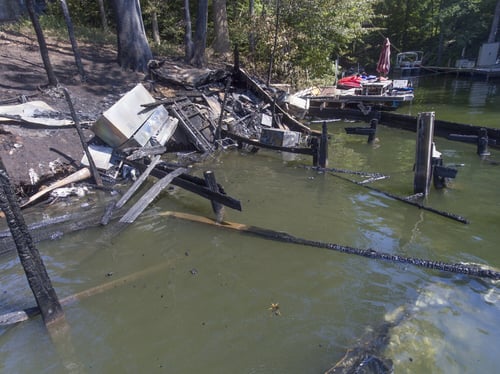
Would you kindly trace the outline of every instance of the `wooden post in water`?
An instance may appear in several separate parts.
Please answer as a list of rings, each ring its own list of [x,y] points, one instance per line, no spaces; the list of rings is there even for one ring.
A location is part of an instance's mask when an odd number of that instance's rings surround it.
[[[311,140],[311,147],[313,158],[313,166],[318,167],[319,167],[319,143],[318,138],[314,136]]]
[[[370,132],[368,136],[368,143],[373,143],[376,137],[376,130],[378,123],[378,119],[376,118],[372,118],[370,122],[370,127],[373,131],[374,132]]]
[[[431,163],[434,126],[435,112],[424,112],[419,114],[417,120],[417,130],[416,153],[414,180],[414,194],[423,193],[425,197],[429,192],[430,182],[432,174],[432,167]]]
[[[20,261],[23,267],[30,287],[33,293],[45,324],[47,326],[59,320],[64,317],[64,313],[46,270],[38,250],[35,246],[19,207],[8,176],[4,170],[0,170],[0,206],[5,214],[8,225],[15,243]]]
[[[320,140],[319,153],[319,158],[318,162],[320,168],[326,168],[328,165],[328,138],[327,125],[326,121],[323,121],[322,128],[322,132]]]
[[[482,158],[483,158],[490,155],[491,154],[488,149],[488,133],[486,128],[480,128],[478,136],[477,150],[477,154]]]
[[[215,192],[219,192],[219,187],[218,187],[214,173],[211,171],[205,171],[204,173],[204,177],[207,185],[209,189]],[[224,215],[224,209],[223,205],[213,200],[211,200],[212,208],[215,214],[217,223],[221,223],[223,221]]]

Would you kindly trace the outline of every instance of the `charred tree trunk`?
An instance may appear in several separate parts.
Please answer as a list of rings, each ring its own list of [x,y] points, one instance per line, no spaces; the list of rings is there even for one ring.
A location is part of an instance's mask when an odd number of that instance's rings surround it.
[[[193,57],[194,47],[192,39],[192,34],[191,19],[189,7],[189,0],[184,0],[184,13],[185,35],[184,39],[185,41],[185,62],[189,63]]]
[[[205,55],[207,32],[208,8],[208,0],[199,0],[198,5],[198,11],[196,23],[196,28],[193,55],[191,59],[190,63],[196,67],[201,68],[206,66]]]
[[[226,0],[213,0],[214,20],[214,29],[215,37],[213,46],[215,54],[227,54],[230,50],[230,44],[228,24],[227,15]]]
[[[78,47],[74,33],[74,30],[72,22],[66,0],[60,0],[62,9],[66,24],[67,24],[68,32],[73,51],[78,71],[82,81],[86,81],[86,78],[82,62],[80,53]]]
[[[139,0],[114,0],[113,3],[115,13],[117,28],[118,50],[118,62],[123,69],[130,69],[134,71],[146,72],[148,63],[152,58],[152,53],[146,37]]]
[[[49,57],[48,50],[43,32],[37,16],[35,10],[33,0],[26,0],[26,4],[29,15],[36,33],[41,55],[45,69],[47,73],[49,86],[57,86],[58,82],[56,77]]]

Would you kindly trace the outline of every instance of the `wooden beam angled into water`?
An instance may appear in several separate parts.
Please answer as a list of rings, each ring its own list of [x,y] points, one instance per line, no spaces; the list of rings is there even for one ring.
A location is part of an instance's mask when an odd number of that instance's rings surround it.
[[[163,189],[167,187],[173,180],[176,177],[187,171],[187,169],[183,168],[178,168],[165,176],[159,180],[144,194],[120,220],[119,222],[124,223],[131,223],[135,221],[135,220],[160,193]]]
[[[176,218],[188,221],[212,225],[217,227],[229,229],[251,234],[264,238],[277,241],[332,250],[348,254],[352,254],[369,258],[408,264],[420,267],[454,273],[496,280],[500,280],[500,272],[485,268],[479,265],[474,265],[458,263],[453,264],[411,257],[400,256],[374,250],[375,249],[363,249],[336,244],[318,241],[296,237],[287,233],[245,224],[225,221],[218,223],[214,220],[206,217],[180,212],[166,211],[158,214],[158,215]]]
[[[117,279],[107,282],[60,299],[61,305],[66,306],[70,305],[78,301],[122,286],[164,269],[171,265],[179,258],[175,258],[170,260]],[[7,326],[16,324],[27,320],[40,314],[40,309],[37,307],[33,307],[22,310],[8,313],[0,315],[0,326]]]

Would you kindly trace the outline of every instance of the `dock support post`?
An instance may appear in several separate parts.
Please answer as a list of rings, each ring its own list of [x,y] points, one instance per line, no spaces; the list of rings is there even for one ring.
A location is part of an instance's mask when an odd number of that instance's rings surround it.
[[[64,312],[48,275],[42,259],[37,248],[35,246],[23,217],[8,176],[4,170],[0,170],[0,206],[4,213],[10,230],[15,243],[20,261],[23,267],[30,287],[33,293],[44,322],[47,326],[59,320],[64,317]]]
[[[204,177],[206,182],[209,189],[215,192],[219,192],[219,188],[216,181],[215,174],[211,171],[205,171],[204,173]],[[211,200],[212,208],[215,214],[217,223],[221,223],[223,221],[224,215],[224,209],[223,205],[215,201]]]
[[[318,162],[320,168],[326,168],[328,165],[328,138],[327,125],[326,121],[323,121],[322,128],[322,132],[320,141],[319,152],[319,158]]]
[[[423,193],[426,197],[429,192],[430,182],[432,171],[431,159],[433,146],[432,147],[433,140],[435,112],[424,112],[419,114],[417,120],[417,130],[416,153],[414,180],[414,194]]]
[[[478,136],[477,149],[477,154],[482,158],[490,155],[490,153],[488,149],[488,136],[487,129],[485,128],[480,128]]]
[[[319,167],[319,142],[317,137],[312,137],[311,140],[311,147],[313,159],[313,166],[318,167]]]
[[[372,144],[375,139],[376,135],[376,130],[378,123],[378,119],[374,118],[372,118],[370,122],[370,127],[373,131],[374,132],[370,132],[368,136],[368,143]]]

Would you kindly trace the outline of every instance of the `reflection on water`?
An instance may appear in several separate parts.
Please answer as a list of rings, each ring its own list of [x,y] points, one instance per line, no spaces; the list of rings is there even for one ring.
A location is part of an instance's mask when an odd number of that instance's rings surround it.
[[[414,101],[409,105],[404,105],[397,111],[405,114],[416,115],[420,112],[436,111],[436,118],[449,121],[488,127],[500,128],[500,123],[498,119],[500,114],[500,98],[497,94],[498,80],[489,81],[464,77],[457,78],[451,75],[425,76],[411,78],[416,88]]]
[[[334,365],[369,330],[381,325],[394,309],[405,308],[409,316],[390,330],[390,345],[380,348],[380,354],[394,362],[396,373],[463,373],[494,372],[498,363],[496,330],[500,322],[498,285],[460,275],[451,275],[401,264],[377,261],[326,250],[288,244],[160,216],[159,211],[174,210],[212,217],[211,204],[187,191],[164,192],[138,221],[115,236],[106,236],[99,227],[38,245],[60,298],[118,280],[127,280],[65,307],[74,361],[87,373],[117,372],[220,373],[321,373]],[[283,231],[299,237],[451,263],[463,261],[500,267],[498,252],[500,199],[498,191],[500,168],[477,157],[474,145],[435,139],[446,164],[463,165],[448,189],[439,191],[432,188],[425,205],[464,216],[472,222],[465,225],[416,208],[327,173],[321,173],[302,167],[312,162],[305,156],[286,162],[279,153],[262,150],[254,155],[233,151],[219,155],[192,172],[197,175],[211,168],[228,194],[242,201],[243,212],[226,210],[227,220]],[[352,125],[336,121],[330,127],[329,167],[387,174],[390,178],[373,183],[374,187],[399,196],[412,195],[415,134],[379,126],[376,146],[367,144],[365,137],[345,135],[344,126]],[[0,327],[0,373],[66,373],[65,358],[52,344],[38,317],[14,327]],[[0,260],[0,313],[34,305],[33,299],[15,256],[7,255]],[[452,85],[453,80],[437,83],[419,82],[422,98]],[[455,95],[463,95],[468,103],[473,81],[467,90],[457,83]],[[279,317],[268,309],[276,302],[281,307]],[[477,117],[478,121],[490,115],[488,108]],[[498,151],[491,148],[492,158],[499,159]],[[459,104],[453,110],[464,111]]]

